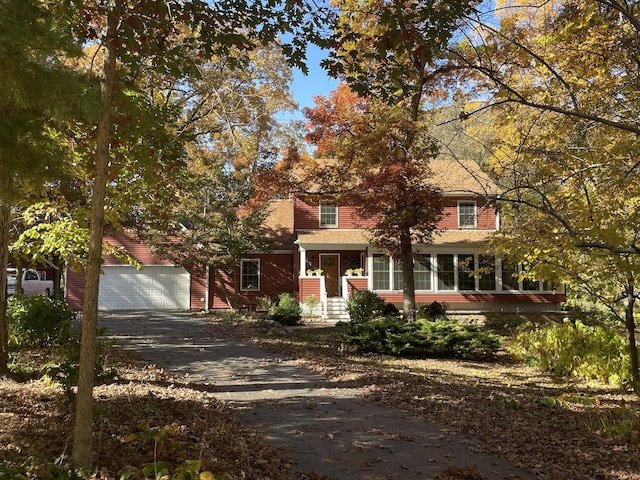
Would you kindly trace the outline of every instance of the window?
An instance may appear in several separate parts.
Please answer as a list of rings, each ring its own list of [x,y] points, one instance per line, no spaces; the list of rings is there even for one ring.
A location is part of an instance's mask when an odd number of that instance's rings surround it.
[[[259,289],[259,279],[260,273],[259,268],[260,264],[258,259],[242,259],[241,262],[241,290],[255,291]]]
[[[320,203],[320,227],[338,227],[338,210],[336,204],[324,203]]]
[[[35,271],[27,270],[24,278],[29,281],[38,280],[38,276],[36,272]]]
[[[502,290],[519,290],[518,279],[517,266],[507,260],[503,259],[502,264]]]
[[[390,277],[389,260],[386,255],[378,254],[373,255],[373,265],[372,286],[373,290],[390,290]]]
[[[399,259],[393,259],[393,289],[398,290],[403,290],[404,287],[403,282],[403,278],[402,261]]]
[[[414,272],[415,290],[431,290],[431,259],[430,255],[417,255],[414,262]]]
[[[437,254],[437,268],[438,286],[438,290],[455,290],[455,277],[454,254]]]
[[[461,201],[458,204],[458,224],[459,228],[477,228],[477,217],[476,206],[475,202]]]
[[[496,281],[495,274],[496,270],[495,263],[495,257],[488,255],[480,255],[479,260],[479,289],[489,291],[496,290]]]
[[[458,289],[466,291],[475,290],[475,277],[474,273],[475,269],[475,262],[474,255],[458,255]]]

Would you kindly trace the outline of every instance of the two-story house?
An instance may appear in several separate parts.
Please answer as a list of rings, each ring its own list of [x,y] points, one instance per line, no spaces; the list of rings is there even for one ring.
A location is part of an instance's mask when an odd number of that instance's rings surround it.
[[[239,283],[238,306],[255,306],[258,298],[288,292],[295,294],[301,302],[312,295],[319,302],[316,312],[326,318],[340,318],[346,300],[354,289],[374,291],[387,301],[402,307],[402,271],[400,262],[372,246],[365,222],[355,217],[353,208],[339,205],[330,197],[322,198],[293,196],[287,199],[273,202],[265,229],[272,232],[276,243],[272,251],[250,253],[241,261],[236,274]],[[498,257],[482,252],[490,235],[499,229],[500,219],[494,204],[500,191],[474,161],[437,160],[430,164],[434,173],[433,184],[441,189],[445,198],[444,214],[432,244],[415,246],[414,270],[417,305],[445,301],[450,310],[469,311],[524,311],[557,310],[566,297],[556,292],[545,282],[518,281],[517,271],[519,267],[507,264]],[[233,278],[218,272],[209,274],[209,307],[217,309],[227,308]]]

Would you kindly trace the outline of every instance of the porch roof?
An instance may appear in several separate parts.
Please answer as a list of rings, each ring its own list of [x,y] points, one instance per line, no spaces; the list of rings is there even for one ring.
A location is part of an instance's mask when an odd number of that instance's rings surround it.
[[[298,232],[298,239],[296,243],[301,245],[310,244],[331,244],[354,245],[360,245],[365,246],[369,244],[369,234],[365,230],[329,229],[324,229],[322,230],[316,230],[312,231]]]
[[[442,230],[434,233],[434,245],[459,244],[475,244],[485,242],[494,231],[486,230]]]
[[[303,246],[308,245],[353,245],[364,246],[369,245],[370,241],[369,233],[365,230],[329,229],[299,232],[297,243]],[[494,231],[482,230],[443,230],[435,233],[433,245],[464,244],[474,244],[481,243],[487,240]]]

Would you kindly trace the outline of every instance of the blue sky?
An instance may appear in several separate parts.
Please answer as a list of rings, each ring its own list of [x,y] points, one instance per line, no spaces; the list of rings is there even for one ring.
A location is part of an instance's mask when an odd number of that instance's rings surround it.
[[[306,76],[298,69],[293,69],[293,79],[292,90],[300,110],[294,117],[303,119],[301,111],[305,107],[313,107],[313,97],[317,95],[322,95],[327,96],[333,90],[335,90],[339,83],[337,80],[329,78],[320,66],[320,62],[327,54],[316,46],[310,46],[307,53],[307,63],[309,72]]]

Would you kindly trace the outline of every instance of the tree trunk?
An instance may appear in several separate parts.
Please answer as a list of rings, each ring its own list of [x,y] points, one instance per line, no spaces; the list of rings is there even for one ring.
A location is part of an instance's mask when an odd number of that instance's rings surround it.
[[[11,216],[11,208],[10,201],[11,197],[12,177],[7,174],[0,175],[0,283],[0,376],[8,375],[8,338],[7,295],[7,274],[9,246],[9,237]]]
[[[403,315],[406,320],[413,321],[415,318],[416,303],[415,305],[415,284],[414,273],[413,252],[411,238],[411,233],[409,228],[405,228],[400,234],[401,259],[403,278]]]
[[[624,301],[625,311],[625,325],[627,330],[628,336],[631,360],[631,369],[634,393],[640,393],[640,377],[638,355],[638,349],[636,344],[634,311],[635,305],[635,294],[633,281],[630,281],[626,288],[626,297]]]
[[[18,261],[16,265],[16,278],[14,294],[16,295],[20,295],[24,293],[23,288],[23,284],[22,280],[24,272],[22,261]]]
[[[107,34],[104,46],[104,70],[101,82],[102,111],[100,116],[97,133],[94,179],[90,223],[90,235],[88,249],[88,259],[85,275],[86,280],[84,297],[82,327],[80,364],[76,402],[74,437],[72,457],[75,464],[85,468],[91,465],[93,413],[93,390],[95,378],[95,364],[98,306],[98,292],[100,271],[102,262],[102,247],[104,224],[104,209],[110,157],[109,147],[111,131],[111,116],[116,64],[114,42],[116,38],[121,2],[116,0],[107,19]]]

